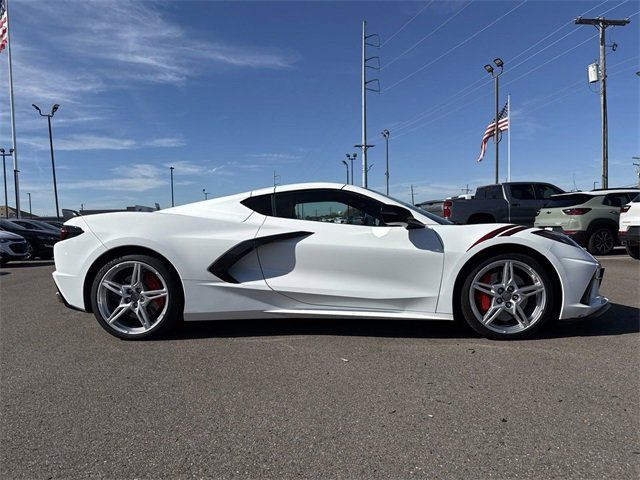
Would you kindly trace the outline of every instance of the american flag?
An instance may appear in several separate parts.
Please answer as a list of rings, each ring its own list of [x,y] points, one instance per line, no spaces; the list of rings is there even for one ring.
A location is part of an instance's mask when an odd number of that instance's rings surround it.
[[[489,139],[494,136],[495,132],[495,118],[489,124],[486,129],[483,136],[481,146],[481,151],[477,162],[482,161],[486,151],[486,146]],[[508,130],[509,126],[509,120],[508,101],[498,115],[498,130],[503,131]]]
[[[8,31],[7,14],[5,0],[0,0],[0,53],[4,50],[7,45],[8,39]]]

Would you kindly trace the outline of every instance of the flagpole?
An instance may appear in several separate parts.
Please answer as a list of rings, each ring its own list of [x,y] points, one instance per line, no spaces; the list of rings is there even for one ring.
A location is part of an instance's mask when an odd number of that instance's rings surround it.
[[[19,174],[17,154],[15,119],[14,97],[13,86],[12,58],[11,49],[12,45],[11,38],[11,34],[9,10],[9,0],[5,0],[5,5],[7,20],[7,48],[8,58],[9,88],[10,106],[11,126],[13,149],[14,190],[15,190],[16,217],[19,218],[21,217],[19,186]]]
[[[510,99],[510,94],[508,94],[507,99],[508,124],[508,149],[507,153],[508,157],[507,162],[507,181],[511,183],[511,137],[512,119],[512,115]]]

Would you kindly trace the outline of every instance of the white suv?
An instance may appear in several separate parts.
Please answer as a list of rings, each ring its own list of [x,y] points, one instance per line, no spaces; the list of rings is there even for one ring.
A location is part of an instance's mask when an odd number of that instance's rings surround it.
[[[636,259],[640,259],[640,194],[621,209],[619,224],[619,238],[621,242],[626,248],[629,255]]]

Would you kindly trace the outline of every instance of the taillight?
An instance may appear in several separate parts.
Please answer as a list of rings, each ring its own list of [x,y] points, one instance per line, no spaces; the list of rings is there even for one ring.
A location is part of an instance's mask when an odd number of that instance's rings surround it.
[[[445,200],[443,204],[443,217],[446,218],[450,218],[451,214],[451,210],[452,202],[449,200]]]
[[[592,209],[589,208],[571,208],[567,209],[565,209],[561,210],[567,215],[574,216],[579,215],[583,215],[587,213]]]
[[[75,237],[80,235],[85,232],[79,227],[68,225],[63,225],[60,232],[60,240],[64,240]]]
[[[631,205],[626,205],[621,208],[621,213],[625,213],[625,212],[629,211],[629,210],[631,207]]]

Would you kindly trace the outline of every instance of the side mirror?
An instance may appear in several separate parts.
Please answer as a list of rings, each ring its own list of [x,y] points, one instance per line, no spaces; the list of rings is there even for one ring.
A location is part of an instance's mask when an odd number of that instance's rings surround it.
[[[381,209],[381,218],[384,223],[389,226],[402,226],[408,229],[416,229],[426,227],[423,223],[413,217],[411,213],[408,209],[395,205],[384,204]]]

